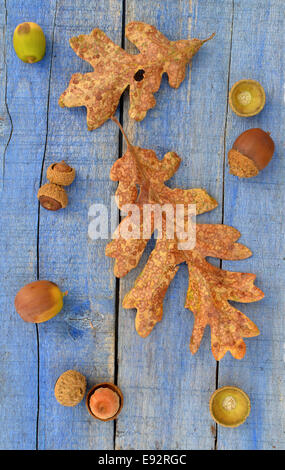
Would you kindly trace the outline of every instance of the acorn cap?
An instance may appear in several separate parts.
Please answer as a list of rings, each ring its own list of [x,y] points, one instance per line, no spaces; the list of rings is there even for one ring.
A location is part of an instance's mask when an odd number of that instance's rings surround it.
[[[211,415],[215,422],[225,427],[230,427],[232,428],[240,426],[246,420],[249,415],[251,406],[250,405],[250,400],[248,396],[244,391],[237,387],[231,386],[226,386],[218,389],[212,394],[209,405]]]
[[[244,117],[248,117],[253,116],[259,113],[264,107],[266,99],[265,92],[262,86],[258,81],[249,79],[244,79],[235,83],[232,87],[229,94],[229,103],[233,111],[239,116]]]
[[[253,160],[242,154],[235,149],[231,149],[228,153],[228,160],[230,169],[230,173],[236,176],[241,177],[248,178],[258,175],[259,171]]]
[[[55,211],[62,208],[66,207],[68,203],[68,197],[65,191],[61,186],[51,183],[47,183],[40,188],[38,192],[37,196],[42,207],[48,210]]]
[[[47,179],[52,183],[57,184],[63,186],[69,186],[74,180],[75,176],[75,172],[74,168],[71,167],[62,160],[61,162],[57,163],[53,163],[48,167],[47,172]]]
[[[54,392],[56,399],[61,405],[66,406],[74,406],[81,402],[85,394],[87,382],[85,376],[78,372],[74,370],[66,370],[57,380],[55,385]]]
[[[86,399],[86,406],[89,413],[92,417],[101,421],[110,421],[116,419],[123,407],[123,401],[124,401],[122,392],[118,386],[114,384],[106,382],[93,386],[91,389],[88,393]],[[120,403],[119,408],[116,413],[111,417],[104,419],[97,416],[92,413],[90,406],[90,399],[96,389],[100,389],[98,388],[109,388],[119,396],[119,399]]]

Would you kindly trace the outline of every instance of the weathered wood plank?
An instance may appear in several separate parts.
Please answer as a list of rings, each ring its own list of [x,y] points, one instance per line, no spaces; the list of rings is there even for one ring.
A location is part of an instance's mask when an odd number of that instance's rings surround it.
[[[41,208],[40,215],[40,243],[39,247],[40,277],[53,280],[69,292],[63,312],[54,319],[39,327],[40,363],[39,449],[113,449],[114,422],[100,423],[88,415],[84,401],[77,407],[69,409],[59,406],[53,395],[53,388],[58,375],[67,369],[73,368],[88,376],[88,387],[101,381],[114,381],[115,281],[112,271],[112,260],[106,258],[104,252],[106,240],[88,240],[88,210],[93,203],[104,203],[110,211],[110,196],[114,193],[116,185],[109,180],[109,171],[118,151],[118,130],[111,121],[92,133],[87,131],[85,108],[61,109],[57,103],[60,94],[68,84],[72,73],[90,71],[90,65],[78,58],[68,44],[68,39],[75,35],[89,33],[94,27],[100,27],[117,43],[121,43],[121,1],[87,2],[70,0],[58,3],[56,15],[50,95],[47,146],[44,173],[51,162],[64,159],[77,170],[76,181],[67,189],[70,200],[69,206],[62,212],[50,213]],[[95,329],[90,327],[90,319]]]
[[[0,295],[0,306],[1,326],[0,330],[1,354],[1,405],[2,425],[0,429],[0,449],[35,449],[38,399],[38,368],[36,326],[23,322],[14,310],[14,297],[19,288],[28,282],[35,280],[37,275],[37,229],[38,207],[35,195],[38,187],[46,132],[46,111],[48,92],[48,75],[50,59],[50,41],[47,45],[47,55],[41,63],[33,65],[25,64],[17,58],[12,45],[13,30],[18,23],[31,19],[42,25],[49,40],[53,16],[54,1],[46,1],[44,10],[30,0],[9,0],[6,7],[5,2],[1,0],[1,40],[0,51],[1,63],[0,82],[1,104],[0,115],[5,119],[0,122],[1,127],[0,184],[1,199],[0,240],[0,268],[1,272]]]
[[[284,151],[285,116],[284,107],[284,2],[277,0],[269,2],[265,0],[254,0],[250,3],[243,1],[235,2],[234,15],[230,85],[242,78],[252,78],[261,81],[267,95],[267,104],[260,115],[246,119],[240,118],[228,110],[227,149],[228,151],[236,137],[245,129],[258,127],[271,132],[276,145],[276,152],[270,165],[255,178],[244,180],[229,175],[227,167],[225,174],[225,223],[234,226],[240,230],[243,235],[242,240],[253,250],[253,258],[239,263],[239,270],[257,273],[257,285],[265,291],[265,298],[257,304],[239,306],[259,326],[261,336],[247,340],[247,356],[240,362],[227,357],[220,364],[219,385],[233,384],[239,386],[249,393],[252,404],[252,411],[246,423],[238,429],[232,430],[221,428],[218,434],[218,447],[222,449],[285,449],[284,362],[285,327],[284,318],[284,256],[282,243],[284,236],[284,179],[285,171],[283,155]],[[222,266],[235,270],[238,263],[226,262]]]
[[[117,423],[116,448],[121,449],[209,449],[214,447],[215,431],[208,409],[208,399],[215,387],[216,365],[210,350],[209,330],[205,335],[199,351],[195,356],[191,356],[188,344],[193,323],[191,313],[183,308],[188,283],[186,267],[182,266],[169,289],[164,302],[164,318],[146,339],[139,338],[134,327],[134,311],[119,309],[119,374],[118,381],[125,393],[125,408]],[[128,114],[124,112],[125,129],[133,142],[137,145],[155,150],[160,157],[169,150],[175,150],[182,158],[182,165],[170,183],[170,187],[203,187],[220,202],[219,209],[198,219],[202,221],[222,222],[222,179],[224,126],[226,109],[232,3],[226,0],[221,10],[217,11],[217,2],[177,1],[152,2],[151,9],[148,1],[139,2],[127,0],[126,23],[135,20],[145,21],[154,25],[172,40],[190,37],[206,37],[216,30],[216,38],[203,47],[193,60],[193,65],[185,80],[178,90],[171,89],[165,77],[157,97],[157,105],[140,124],[129,121]],[[138,267],[121,282],[120,305],[125,294],[130,288],[146,260],[146,255]],[[127,42],[127,49],[134,51]]]

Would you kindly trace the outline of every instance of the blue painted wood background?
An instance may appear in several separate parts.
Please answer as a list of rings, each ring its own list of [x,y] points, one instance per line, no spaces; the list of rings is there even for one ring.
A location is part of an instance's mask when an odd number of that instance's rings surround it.
[[[284,363],[285,359],[284,270],[284,137],[285,133],[284,26],[284,0],[160,0],[43,0],[0,0],[0,192],[1,196],[0,243],[0,335],[1,341],[0,398],[1,408],[0,449],[285,449]],[[258,303],[243,305],[243,309],[262,331],[259,337],[247,340],[247,354],[241,362],[228,355],[217,365],[210,350],[210,334],[207,330],[198,353],[193,357],[187,349],[194,319],[183,306],[188,280],[185,266],[181,267],[166,295],[163,320],[146,339],[139,338],[134,329],[134,312],[122,309],[121,302],[147,258],[148,249],[137,269],[119,282],[112,276],[113,261],[104,255],[105,240],[93,241],[88,238],[88,210],[93,203],[106,203],[110,208],[110,196],[117,186],[109,180],[109,169],[119,155],[119,132],[111,121],[92,133],[86,130],[85,109],[60,109],[57,103],[59,95],[66,87],[72,73],[90,71],[90,66],[75,55],[67,43],[70,37],[100,27],[115,42],[134,52],[133,46],[124,37],[124,25],[133,20],[150,22],[172,40],[194,37],[204,38],[216,30],[216,38],[204,46],[193,60],[185,80],[178,90],[171,89],[164,77],[157,99],[157,105],[140,124],[128,119],[128,96],[121,103],[120,115],[127,133],[135,144],[154,149],[160,156],[173,149],[182,157],[182,165],[169,185],[181,187],[203,187],[220,202],[215,211],[200,217],[200,221],[229,224],[241,230],[243,242],[253,250],[253,258],[237,262],[222,262],[227,269],[257,273],[257,286],[264,290],[266,298]],[[103,380],[116,381],[125,395],[125,406],[117,422],[99,423],[87,414],[84,403],[74,408],[63,408],[54,399],[53,388],[58,375],[72,367],[87,375],[88,387]],[[276,152],[270,165],[255,178],[243,181],[229,175],[226,155],[236,137],[244,130],[257,126],[271,133],[276,145]],[[13,310],[14,297],[20,286],[37,279],[50,279],[69,292],[63,311],[54,319],[38,326],[24,323]],[[208,411],[208,400],[215,388],[227,384],[238,385],[251,397],[252,411],[244,426],[232,430],[215,426]],[[63,159],[77,169],[76,181],[68,190],[70,205],[63,211],[51,213],[38,207],[36,195],[49,163]],[[240,78],[255,78],[263,84],[267,97],[265,109],[256,117],[242,119],[233,114],[228,105],[228,90]],[[47,38],[47,51],[44,60],[32,66],[22,63],[13,52],[12,35],[17,23],[33,20],[41,25]],[[116,212],[111,221],[116,224],[119,216]]]

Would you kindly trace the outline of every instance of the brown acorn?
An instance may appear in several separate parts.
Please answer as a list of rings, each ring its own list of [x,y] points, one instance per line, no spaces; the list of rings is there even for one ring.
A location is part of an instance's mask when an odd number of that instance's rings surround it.
[[[24,321],[34,323],[42,323],[56,316],[61,310],[63,306],[63,297],[68,294],[66,292],[62,293],[56,284],[47,280],[38,280],[40,281],[35,281],[26,285],[19,290],[15,298],[15,309]]]
[[[47,183],[40,188],[38,192],[37,196],[42,207],[48,210],[56,211],[67,206],[68,202],[68,197],[64,189],[60,186],[56,184],[51,183]]]
[[[271,160],[273,155],[275,146],[270,134],[258,128],[250,129],[242,133],[235,141],[232,148],[228,154],[228,160],[230,168],[230,173],[237,176],[247,178],[255,176],[259,173],[259,171],[265,168]]]
[[[54,163],[49,166],[47,170],[47,179],[52,183],[57,184],[63,186],[68,186],[74,181],[75,175],[75,170],[67,164],[66,164],[63,159],[62,161],[58,163]]]

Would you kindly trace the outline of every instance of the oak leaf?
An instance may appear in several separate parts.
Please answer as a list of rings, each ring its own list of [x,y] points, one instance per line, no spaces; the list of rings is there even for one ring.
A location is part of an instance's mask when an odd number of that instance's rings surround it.
[[[230,272],[214,266],[205,260],[207,256],[215,257],[227,260],[240,260],[250,257],[252,253],[246,246],[236,242],[241,235],[234,227],[218,224],[196,224],[196,246],[192,249],[179,250],[179,240],[176,235],[173,239],[167,238],[166,227],[167,217],[162,218],[162,232],[142,272],[135,282],[134,286],[123,300],[123,308],[137,308],[135,324],[139,335],[145,338],[162,318],[164,296],[181,263],[187,262],[189,277],[189,285],[184,306],[194,313],[194,325],[189,348],[193,354],[197,352],[206,326],[210,324],[212,351],[216,360],[220,360],[228,350],[237,359],[241,359],[245,354],[246,348],[243,338],[257,336],[259,331],[256,325],[240,311],[231,305],[228,301],[253,302],[263,298],[263,292],[254,285],[255,275],[248,273]],[[110,174],[111,180],[120,182],[116,193],[118,207],[122,208],[126,204],[135,204],[141,215],[145,204],[169,204],[175,206],[179,204],[196,204],[197,215],[217,208],[217,202],[202,189],[170,189],[164,184],[177,170],[181,160],[175,152],[168,152],[162,160],[158,159],[154,151],[133,146],[128,141],[127,152],[113,164]],[[138,228],[141,238],[123,238],[121,229],[129,223],[129,213],[119,224],[113,240],[106,246],[106,255],[115,258],[114,274],[118,277],[123,277],[138,264],[151,235],[157,227],[153,216],[151,223],[151,232],[148,238],[143,237],[143,220],[140,216]]]
[[[140,53],[135,55],[128,53],[112,42],[104,32],[97,28],[88,35],[81,35],[70,39],[70,45],[77,55],[91,64],[95,71],[85,74],[77,73],[72,75],[68,88],[62,94],[59,99],[59,106],[64,107],[72,107],[85,106],[87,110],[87,125],[89,130],[96,129],[113,115],[118,105],[121,95],[128,86],[130,87],[130,105],[129,114],[131,118],[140,121],[146,116],[147,111],[155,106],[156,102],[153,94],[159,90],[162,74],[167,73],[170,86],[177,89],[185,78],[185,67],[204,43],[213,37],[203,40],[198,39],[170,41],[153,26],[140,22],[131,22],[126,27],[126,37],[139,48]]]

